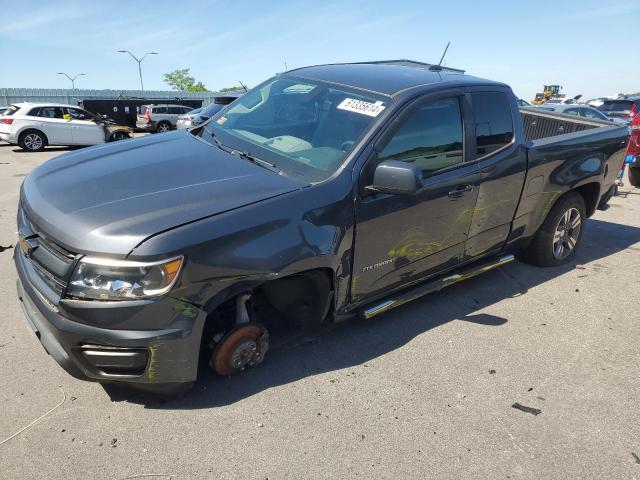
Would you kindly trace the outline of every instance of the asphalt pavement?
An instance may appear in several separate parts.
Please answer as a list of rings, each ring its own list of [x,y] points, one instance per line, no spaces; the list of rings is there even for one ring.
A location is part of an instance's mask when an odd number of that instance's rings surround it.
[[[291,336],[271,350],[262,366],[229,379],[204,374],[190,393],[178,400],[156,399],[71,378],[48,356],[25,321],[15,291],[16,275],[12,259],[16,236],[15,218],[20,184],[31,169],[68,149],[52,147],[41,153],[23,153],[16,147],[0,142],[0,412],[0,479],[122,479],[126,478],[191,479],[335,479],[358,478],[393,479],[461,478],[468,479],[640,479],[640,302],[640,189],[625,186],[607,210],[588,220],[580,253],[571,265],[541,270],[518,261],[369,320],[350,321],[309,334]]]

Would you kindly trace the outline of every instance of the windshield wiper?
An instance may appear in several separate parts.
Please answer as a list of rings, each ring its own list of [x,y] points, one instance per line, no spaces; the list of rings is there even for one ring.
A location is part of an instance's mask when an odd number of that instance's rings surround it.
[[[269,170],[276,173],[280,175],[287,176],[278,166],[274,164],[254,156],[250,153],[234,149],[223,144],[212,131],[208,131],[215,145],[222,150],[232,155],[236,155],[244,159]]]
[[[274,172],[280,175],[281,174],[283,175],[284,173],[277,165],[261,159],[250,154],[251,153],[236,150],[232,150],[231,154],[237,154],[239,157],[251,162],[262,167]]]

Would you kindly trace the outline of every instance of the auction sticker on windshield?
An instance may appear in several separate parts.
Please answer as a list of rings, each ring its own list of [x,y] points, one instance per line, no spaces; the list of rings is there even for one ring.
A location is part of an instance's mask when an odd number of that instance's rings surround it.
[[[369,116],[374,117],[378,116],[385,108],[382,101],[377,101],[374,103],[349,98],[345,98],[337,107],[339,109],[353,112],[358,113]]]

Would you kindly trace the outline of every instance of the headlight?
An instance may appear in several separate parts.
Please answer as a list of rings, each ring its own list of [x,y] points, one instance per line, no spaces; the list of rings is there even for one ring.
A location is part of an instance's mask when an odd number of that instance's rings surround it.
[[[84,257],[78,264],[68,285],[67,296],[79,299],[100,300],[128,300],[143,299],[164,294],[170,290],[177,278],[183,261],[183,257],[178,257],[158,262],[149,263],[121,260],[116,260],[92,257]]]

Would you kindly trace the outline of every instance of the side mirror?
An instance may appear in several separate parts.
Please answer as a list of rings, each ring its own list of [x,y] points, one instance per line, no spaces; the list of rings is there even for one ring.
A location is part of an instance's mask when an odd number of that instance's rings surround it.
[[[365,189],[372,192],[409,195],[418,192],[422,187],[422,170],[414,164],[395,160],[386,160],[377,165],[374,174],[373,184],[369,186],[365,187]]]

